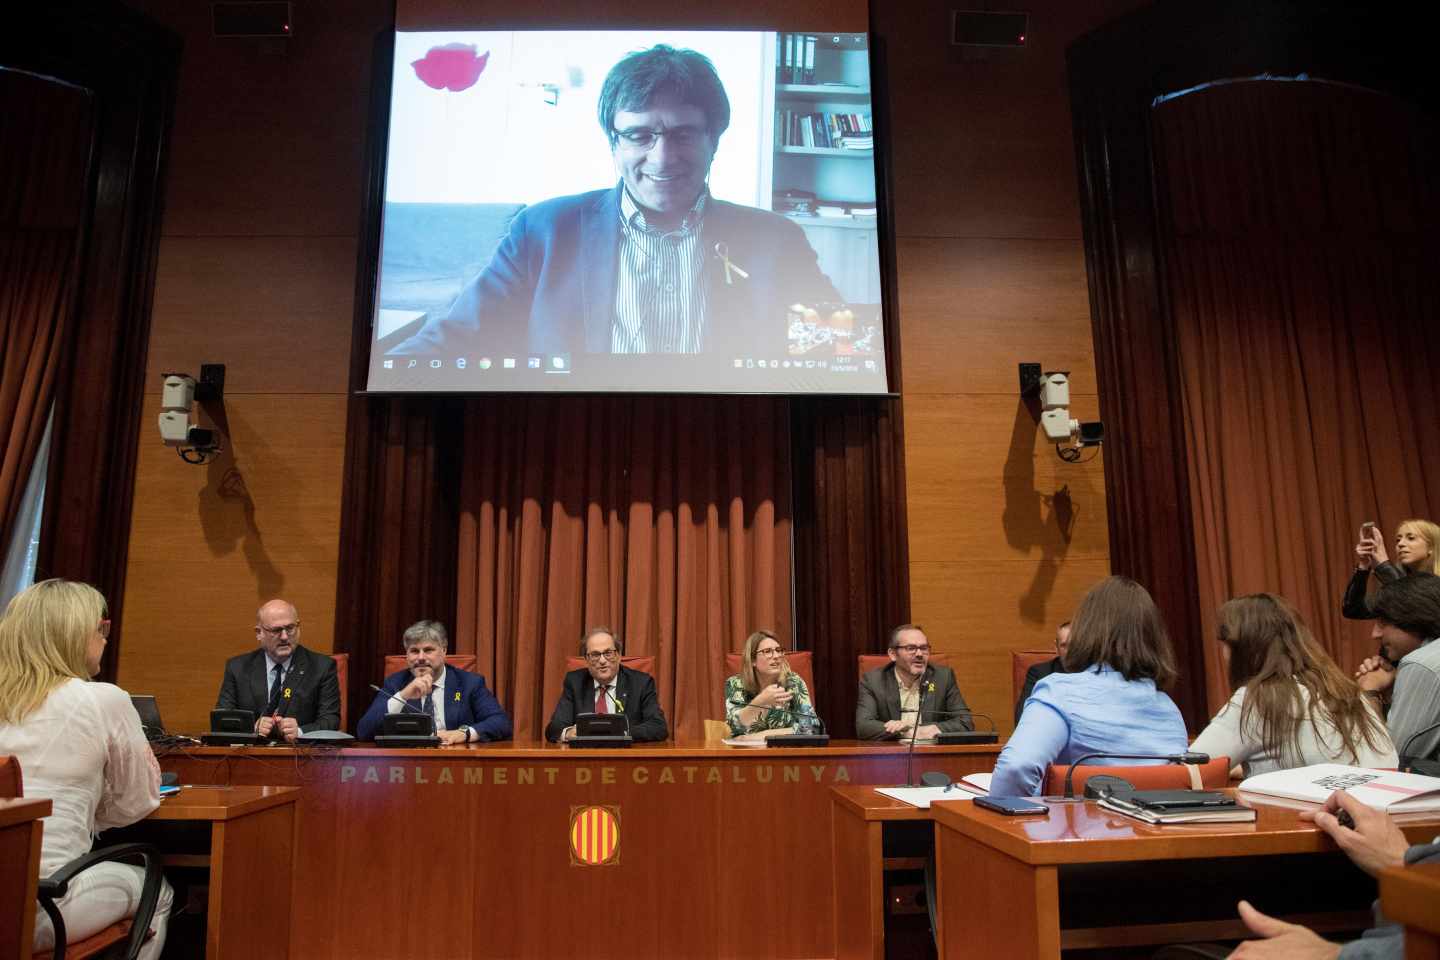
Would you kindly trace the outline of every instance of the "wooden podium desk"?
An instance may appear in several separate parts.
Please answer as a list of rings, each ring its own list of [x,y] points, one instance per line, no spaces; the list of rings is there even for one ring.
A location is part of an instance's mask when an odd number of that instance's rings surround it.
[[[615,957],[835,957],[830,788],[837,785],[896,783],[905,777],[905,748],[893,743],[834,741],[822,748],[746,749],[711,743],[667,743],[607,751],[512,742],[420,750],[355,748],[200,748],[161,755],[161,765],[190,783],[301,785],[291,953],[312,960],[359,957]],[[999,745],[918,747],[915,770],[943,770],[953,777],[993,769]],[[578,852],[571,842],[576,825],[591,836]],[[754,920],[761,904],[769,904],[765,922]]]
[[[1372,922],[1369,909],[1377,884],[1347,860],[1325,833],[1299,818],[1299,806],[1271,805],[1246,796],[1259,815],[1255,823],[1152,826],[1109,812],[1090,802],[1051,804],[1047,815],[1009,818],[965,802],[936,803],[931,808],[937,826],[938,936],[941,957],[1002,956],[1013,958],[1058,958],[1062,948],[1109,948],[1246,937],[1234,904],[1244,898],[1264,912],[1301,923],[1319,932],[1366,929]],[[1440,826],[1440,816],[1411,814],[1395,818],[1412,842],[1429,841]]]
[[[1405,928],[1405,955],[1408,960],[1440,960],[1440,864],[1431,863],[1384,871],[1380,879],[1382,909],[1387,919],[1403,924]]]
[[[161,849],[166,866],[206,868],[210,872],[206,939],[206,960],[247,960],[289,957],[293,901],[305,893],[293,885],[298,802],[303,791],[291,786],[226,786],[222,787],[188,787],[161,802],[161,806],[142,822],[104,834],[102,845],[122,840],[152,843]]]
[[[28,960],[32,957],[36,898],[39,877],[43,818],[50,815],[52,804],[49,799],[0,799],[0,960]]]
[[[840,960],[882,960],[886,956],[885,937],[885,874],[888,869],[923,869],[924,862],[897,862],[900,858],[886,856],[886,834],[900,824],[923,824],[933,837],[933,822],[929,811],[875,792],[874,786],[840,786],[832,788],[833,875],[836,925],[836,957]]]

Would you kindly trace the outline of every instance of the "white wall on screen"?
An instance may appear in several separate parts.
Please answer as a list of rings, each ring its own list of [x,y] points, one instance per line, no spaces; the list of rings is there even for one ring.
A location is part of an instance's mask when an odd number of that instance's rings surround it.
[[[768,164],[774,73],[774,33],[694,31],[397,33],[391,110],[386,195],[390,202],[455,203],[527,203],[613,185],[618,179],[607,141],[596,120],[596,105],[606,72],[626,54],[662,42],[703,52],[715,65],[731,103],[731,125],[720,141],[711,170],[710,191],[719,198],[767,209],[771,207]],[[434,47],[451,43],[471,44],[489,59],[479,81],[464,91],[434,90],[422,83],[411,65]]]

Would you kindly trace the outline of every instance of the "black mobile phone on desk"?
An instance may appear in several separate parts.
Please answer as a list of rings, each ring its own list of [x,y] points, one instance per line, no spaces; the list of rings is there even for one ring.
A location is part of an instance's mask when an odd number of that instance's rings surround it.
[[[1026,797],[982,796],[977,796],[973,802],[978,806],[1009,816],[1040,815],[1048,814],[1049,808],[1044,804]]]

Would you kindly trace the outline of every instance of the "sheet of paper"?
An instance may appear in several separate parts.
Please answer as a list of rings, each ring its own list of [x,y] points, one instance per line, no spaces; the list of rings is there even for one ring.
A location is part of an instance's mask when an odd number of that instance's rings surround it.
[[[941,800],[946,801],[955,800],[968,801],[974,799],[974,794],[953,786],[948,788],[944,787],[877,787],[875,792],[923,809],[928,809],[933,801]]]

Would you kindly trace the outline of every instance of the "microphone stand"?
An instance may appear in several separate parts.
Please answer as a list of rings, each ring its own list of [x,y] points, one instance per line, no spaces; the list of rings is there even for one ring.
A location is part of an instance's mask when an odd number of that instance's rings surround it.
[[[1440,776],[1440,763],[1423,756],[1418,758],[1411,756],[1410,750],[1417,740],[1421,737],[1440,728],[1440,721],[1422,728],[1407,738],[1398,755],[1398,770],[1402,772],[1433,776]]]
[[[931,679],[933,668],[928,664],[920,680],[921,688],[920,698],[917,704],[917,714],[915,722],[912,726],[906,764],[906,787],[914,787],[913,765],[914,749],[919,727],[923,724],[923,708],[925,697],[933,686]]]
[[[1073,782],[1073,775],[1075,768],[1086,760],[1098,758],[1111,759],[1146,760],[1161,760],[1171,763],[1191,765],[1202,765],[1210,762],[1211,758],[1208,754],[1187,751],[1179,754],[1151,755],[1126,755],[1095,752],[1082,755],[1070,764],[1065,775],[1063,799],[1074,799]]]

